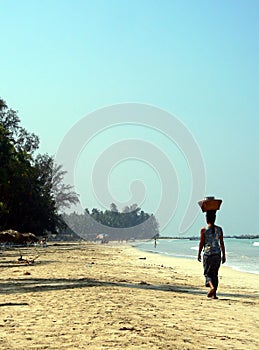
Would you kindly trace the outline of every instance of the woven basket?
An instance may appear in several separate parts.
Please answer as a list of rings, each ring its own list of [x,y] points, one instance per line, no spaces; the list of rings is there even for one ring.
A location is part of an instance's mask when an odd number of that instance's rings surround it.
[[[206,212],[210,210],[215,210],[215,211],[219,210],[221,205],[222,201],[221,199],[216,199],[213,197],[207,197],[202,200],[198,202],[198,203],[202,210],[202,212]]]

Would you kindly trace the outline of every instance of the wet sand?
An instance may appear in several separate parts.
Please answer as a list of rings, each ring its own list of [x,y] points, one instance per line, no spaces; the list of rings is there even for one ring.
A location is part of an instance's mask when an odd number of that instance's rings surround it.
[[[102,349],[173,349],[258,349],[259,303],[259,275],[238,272],[224,266],[220,270],[219,300],[208,299],[202,272],[202,264],[197,261],[162,257],[156,254],[144,253],[126,245],[104,245],[89,243],[51,244],[45,248],[30,248],[21,250],[24,258],[39,256],[33,265],[18,264],[19,249],[0,252],[0,348],[5,350],[44,349],[87,349],[91,350]]]

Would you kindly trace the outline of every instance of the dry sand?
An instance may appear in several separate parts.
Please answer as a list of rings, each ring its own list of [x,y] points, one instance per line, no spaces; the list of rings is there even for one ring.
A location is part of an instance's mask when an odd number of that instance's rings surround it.
[[[258,333],[259,319],[259,302],[258,298],[259,282],[258,275],[237,272],[226,267],[222,266],[220,270],[219,300],[207,299],[202,272],[202,264],[195,260],[173,259],[152,254],[140,252],[126,245],[103,245],[86,243],[80,244],[50,245],[45,248],[22,249],[25,258],[40,254],[35,263],[29,266],[18,264],[19,250],[9,250],[0,252],[0,349],[8,350],[41,349],[140,349],[234,349],[259,349]]]

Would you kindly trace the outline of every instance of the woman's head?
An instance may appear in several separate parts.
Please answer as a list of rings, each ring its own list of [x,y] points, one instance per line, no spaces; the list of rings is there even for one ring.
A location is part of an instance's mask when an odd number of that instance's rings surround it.
[[[216,218],[216,211],[212,210],[210,210],[206,212],[206,218],[207,224],[209,224],[214,225]]]

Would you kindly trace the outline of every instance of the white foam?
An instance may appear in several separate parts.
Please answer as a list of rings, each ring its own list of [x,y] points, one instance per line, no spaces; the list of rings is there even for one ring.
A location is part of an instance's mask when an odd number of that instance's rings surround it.
[[[199,249],[199,247],[198,246],[194,246],[194,247],[189,248],[196,251],[200,250]]]
[[[259,246],[259,242],[255,242],[254,241],[253,246]]]

